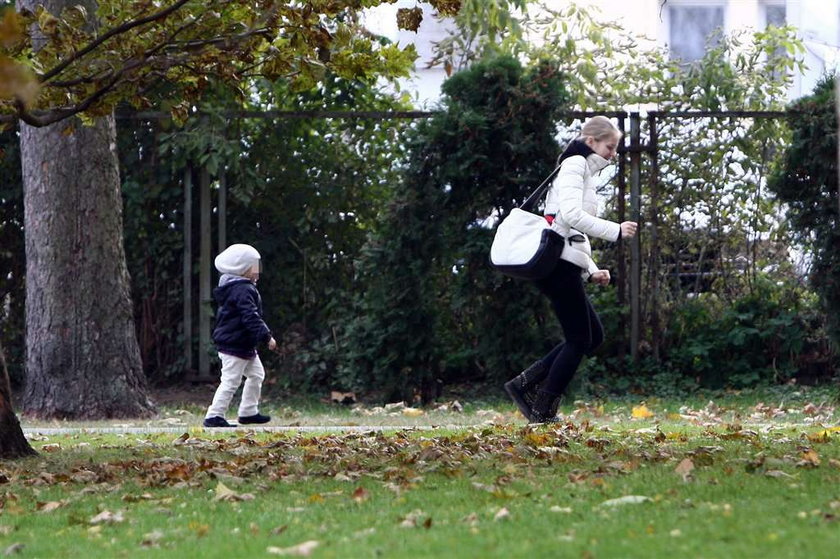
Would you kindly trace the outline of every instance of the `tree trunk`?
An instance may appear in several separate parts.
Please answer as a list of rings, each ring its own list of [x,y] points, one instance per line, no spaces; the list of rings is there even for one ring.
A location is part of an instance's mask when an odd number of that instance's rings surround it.
[[[10,459],[36,455],[37,453],[29,444],[23,433],[12,406],[12,394],[2,345],[0,345],[0,459]]]
[[[149,416],[155,411],[147,393],[132,313],[127,266],[123,244],[122,204],[113,115],[96,119],[92,126],[83,126],[76,118],[40,129],[21,124],[21,157],[24,188],[26,275],[26,386],[22,407],[25,413],[43,417],[88,419]]]

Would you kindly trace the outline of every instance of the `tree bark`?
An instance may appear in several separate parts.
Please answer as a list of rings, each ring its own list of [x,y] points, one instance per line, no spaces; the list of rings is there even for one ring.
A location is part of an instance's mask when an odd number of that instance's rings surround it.
[[[36,455],[38,454],[29,444],[23,433],[19,421],[14,412],[12,404],[12,394],[2,344],[0,344],[0,459],[11,459]]]
[[[41,417],[88,419],[149,416],[156,411],[148,398],[132,313],[127,266],[123,244],[122,207],[114,120],[112,116],[97,118],[92,126],[83,126],[76,118],[40,129],[22,124],[20,137],[24,192],[26,275],[27,380],[22,407],[25,413]]]

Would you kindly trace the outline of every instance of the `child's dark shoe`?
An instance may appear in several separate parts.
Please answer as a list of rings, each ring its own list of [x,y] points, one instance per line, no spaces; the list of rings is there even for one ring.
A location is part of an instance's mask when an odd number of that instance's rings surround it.
[[[242,416],[238,417],[238,422],[241,424],[262,424],[266,423],[270,421],[270,416],[264,415],[258,413],[250,416]]]
[[[204,427],[234,427],[223,417],[215,416],[213,417],[205,418],[203,424]]]

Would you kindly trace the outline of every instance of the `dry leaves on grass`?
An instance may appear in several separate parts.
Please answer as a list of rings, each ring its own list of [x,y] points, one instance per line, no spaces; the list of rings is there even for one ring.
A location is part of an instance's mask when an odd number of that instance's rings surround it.
[[[431,474],[455,478],[470,476],[471,470],[484,463],[505,474],[495,479],[471,478],[472,488],[503,499],[519,497],[518,473],[525,464],[562,465],[567,482],[603,487],[611,477],[630,474],[647,464],[664,464],[685,481],[691,481],[699,469],[724,462],[730,473],[740,469],[728,456],[739,453],[746,472],[774,476],[791,475],[794,468],[839,468],[840,462],[827,451],[822,458],[814,447],[828,441],[840,428],[828,427],[796,438],[782,439],[759,429],[747,429],[731,417],[721,420],[726,411],[711,402],[700,411],[680,410],[692,423],[704,423],[704,430],[666,432],[664,424],[626,426],[627,407],[599,422],[581,421],[536,427],[510,424],[476,427],[452,433],[430,431],[362,432],[323,435],[232,433],[227,438],[205,439],[198,433],[186,433],[158,444],[153,439],[126,445],[118,460],[88,460],[78,467],[56,460],[55,470],[4,468],[1,476],[30,487],[62,485],[73,491],[115,492],[128,483],[139,490],[122,498],[127,503],[150,500],[151,489],[211,489],[213,501],[234,502],[255,499],[253,484],[298,483],[316,479],[343,481],[354,484],[339,494],[360,504],[370,501],[380,489],[400,495],[419,488]],[[636,420],[655,417],[644,402],[631,410]],[[47,513],[63,505],[58,499],[53,503],[43,503],[38,510]],[[397,403],[384,412],[400,414],[411,409]],[[14,506],[11,497],[0,495],[0,509]],[[602,409],[584,405],[582,413],[603,414]],[[312,502],[323,502],[329,493],[315,495]],[[808,408],[815,418],[827,410]],[[756,448],[767,454],[752,456]]]

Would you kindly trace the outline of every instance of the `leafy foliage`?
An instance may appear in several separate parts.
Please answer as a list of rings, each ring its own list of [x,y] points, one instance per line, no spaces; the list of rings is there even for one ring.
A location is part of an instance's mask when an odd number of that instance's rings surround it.
[[[327,351],[333,344],[336,315],[346,308],[359,287],[355,280],[355,258],[381,207],[384,192],[395,182],[398,162],[403,158],[400,138],[408,122],[361,119],[234,119],[218,107],[229,106],[230,100],[221,88],[200,107],[207,116],[176,129],[159,122],[122,121],[121,159],[125,165],[123,189],[126,199],[126,246],[132,275],[142,349],[149,374],[157,380],[176,380],[183,369],[181,358],[182,333],[168,325],[181,323],[183,216],[183,175],[190,165],[208,169],[214,198],[223,177],[227,191],[227,243],[246,242],[258,247],[265,265],[260,284],[267,320],[281,345],[281,355],[269,361],[284,373],[278,377],[272,374],[269,380],[299,390],[325,382],[334,366]],[[389,110],[403,107],[396,101],[361,82],[349,82],[329,74],[318,89],[293,93],[285,83],[260,82],[259,95],[247,109],[258,110],[273,107],[290,110],[325,109]],[[197,185],[199,173],[193,172],[194,240],[200,237]],[[218,224],[214,219],[211,251],[219,251],[216,235]],[[324,348],[317,347],[322,334],[327,342]]]
[[[837,152],[837,117],[835,95],[835,77],[827,77],[816,86],[814,93],[793,103],[789,120],[792,131],[791,143],[785,148],[783,161],[771,178],[770,187],[786,205],[786,213],[793,226],[792,235],[812,252],[813,258],[810,280],[821,298],[830,326],[831,336],[836,346],[840,346],[840,247],[840,191],[838,187]]]
[[[40,3],[31,10],[3,10],[0,31],[0,75],[6,76],[0,91],[0,113],[13,113],[32,125],[41,126],[81,113],[85,119],[107,114],[122,100],[137,108],[153,107],[162,93],[174,102],[166,103],[175,120],[184,123],[193,104],[198,101],[215,80],[237,89],[242,99],[247,99],[247,82],[257,77],[285,80],[294,91],[305,91],[315,86],[329,71],[343,78],[368,81],[405,75],[416,55],[412,44],[402,49],[393,44],[382,44],[360,31],[357,11],[380,4],[381,0],[351,0],[301,3],[285,1],[175,0],[167,4],[145,1],[99,0],[95,15],[79,4],[54,15]]]

